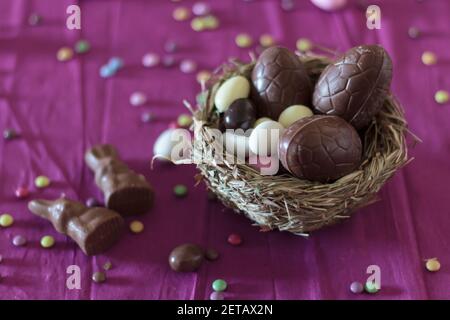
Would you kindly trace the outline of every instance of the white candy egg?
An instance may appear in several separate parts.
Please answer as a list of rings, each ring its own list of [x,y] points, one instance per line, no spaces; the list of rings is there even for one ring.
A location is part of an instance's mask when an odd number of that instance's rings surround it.
[[[245,77],[241,76],[235,76],[226,80],[219,88],[216,94],[215,99],[215,105],[217,109],[220,113],[225,112],[228,108],[235,100],[248,97],[250,92],[250,83]]]
[[[281,124],[286,128],[290,126],[293,123],[302,118],[312,116],[313,112],[308,107],[301,105],[294,105],[285,109],[280,115],[278,121]]]
[[[312,3],[318,7],[323,10],[330,11],[332,11],[340,9],[343,7],[347,4],[347,0],[311,0]]]
[[[177,129],[168,129],[164,131],[163,131],[157,139],[154,145],[153,150],[154,155],[157,155],[163,159],[165,158],[165,159],[169,160],[171,159],[171,155],[172,149],[177,143],[177,141],[173,141],[172,136],[173,132]]]
[[[254,126],[253,126],[254,128],[258,126],[260,124],[265,121],[268,121],[273,120],[267,117],[263,117],[258,119],[255,122]]]
[[[279,123],[275,121],[271,120],[269,121],[265,121],[259,124],[253,131],[250,136],[249,141],[249,147],[252,152],[256,154],[261,156],[265,156],[277,153],[279,140],[284,131],[284,127]]]

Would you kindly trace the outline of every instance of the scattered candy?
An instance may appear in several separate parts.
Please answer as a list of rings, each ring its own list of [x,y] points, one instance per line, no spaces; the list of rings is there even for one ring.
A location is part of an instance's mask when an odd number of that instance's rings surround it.
[[[262,47],[269,47],[274,45],[275,43],[275,41],[273,37],[269,34],[264,34],[260,36],[259,42]]]
[[[108,62],[108,66],[114,70],[116,71],[123,67],[124,63],[122,59],[118,57],[112,57]]]
[[[103,269],[106,271],[110,270],[112,267],[112,263],[109,261],[108,261],[103,265]]]
[[[237,246],[241,244],[242,243],[242,239],[240,235],[236,234],[230,234],[227,239],[228,243],[234,246]]]
[[[333,11],[338,10],[342,8],[347,4],[347,0],[311,0],[312,3],[318,7],[323,10],[329,11]]]
[[[178,126],[181,128],[186,128],[190,126],[193,122],[192,116],[191,116],[187,114],[182,114],[178,117],[177,122]]]
[[[227,284],[225,280],[221,279],[216,279],[218,280],[214,280],[213,284],[212,282],[212,287],[214,291],[218,292],[222,292],[226,290],[227,288]]]
[[[437,55],[430,51],[425,51],[422,55],[421,59],[423,63],[423,64],[428,65],[433,65],[437,63]]]
[[[211,74],[210,72],[206,70],[201,70],[203,71],[198,72],[196,76],[196,78],[197,82],[201,84],[203,82],[205,82],[209,80],[211,76]]]
[[[175,196],[181,198],[186,196],[188,192],[188,188],[185,185],[179,184],[175,186],[173,190]]]
[[[177,50],[178,46],[176,42],[172,41],[167,41],[164,46],[164,50],[168,53],[173,53]]]
[[[31,26],[37,26],[41,21],[42,20],[41,16],[35,13],[32,13],[28,18],[28,24]]]
[[[435,97],[435,101],[440,104],[444,104],[448,102],[449,100],[449,92],[444,90],[440,90],[436,92]]]
[[[301,38],[297,40],[296,45],[297,49],[301,52],[306,52],[310,51],[313,47],[313,46],[312,42],[308,39],[304,38]]]
[[[55,239],[51,236],[47,235],[47,236],[42,237],[40,243],[43,248],[49,248],[53,247],[55,243]]]
[[[5,140],[11,140],[17,138],[18,136],[17,132],[13,129],[5,129],[3,133],[3,136]]]
[[[129,227],[132,232],[138,234],[136,233],[141,233],[144,229],[144,224],[141,222],[136,220],[131,222]]]
[[[364,290],[368,293],[369,293],[373,294],[378,292],[380,289],[374,282],[370,281],[367,281],[364,286]]]
[[[153,53],[148,53],[143,56],[142,61],[143,66],[148,68],[157,66],[159,64],[160,60],[159,56],[157,54]]]
[[[210,300],[224,300],[225,298],[223,293],[221,292],[212,292],[210,295]]]
[[[73,56],[74,54],[72,49],[68,47],[63,47],[59,49],[57,53],[57,60],[63,62],[70,60]]]
[[[90,49],[90,44],[88,41],[84,40],[79,40],[75,45],[75,52],[79,54],[83,54],[88,52]]]
[[[197,69],[197,65],[193,60],[185,59],[187,60],[183,60],[180,64],[180,70],[184,73],[192,73]]]
[[[178,7],[173,11],[172,16],[176,21],[184,21],[190,18],[190,11],[185,7]]]
[[[203,18],[204,29],[205,28],[209,30],[217,29],[218,28],[220,23],[219,22],[218,18],[212,15],[208,15]]]
[[[202,31],[206,29],[206,25],[205,20],[204,18],[194,18],[191,22],[191,27],[193,30],[198,32]]]
[[[86,200],[85,205],[90,208],[95,207],[101,206],[100,205],[100,204],[96,198],[91,197]]]
[[[294,9],[295,5],[293,0],[282,0],[281,3],[281,8],[286,11],[290,11]]]
[[[208,190],[207,195],[208,200],[212,202],[217,200],[217,195],[213,192],[210,190]]]
[[[219,254],[216,250],[212,249],[208,249],[205,254],[206,259],[210,260],[211,261],[217,260],[219,258]]]
[[[20,199],[26,198],[29,194],[29,192],[28,188],[24,187],[18,187],[15,191],[15,196]]]
[[[9,214],[5,213],[5,214],[0,215],[0,226],[3,227],[10,227],[14,222],[14,218]]]
[[[363,285],[359,282],[352,282],[350,286],[350,291],[353,293],[358,294],[363,292],[364,290],[364,289]]]
[[[433,258],[431,259],[427,259],[425,265],[427,270],[431,272],[435,272],[439,271],[441,266],[440,263],[437,258]]]
[[[45,188],[49,186],[50,184],[51,183],[49,178],[45,176],[38,176],[35,180],[35,186],[38,188]]]
[[[24,236],[18,235],[13,238],[12,242],[14,246],[25,246],[27,242],[26,238]]]
[[[147,97],[144,93],[140,92],[135,92],[131,94],[130,97],[129,101],[132,106],[140,106],[144,105],[147,101]]]
[[[235,39],[236,45],[241,48],[247,48],[251,46],[253,42],[251,37],[247,34],[241,33],[243,34],[238,34]]]
[[[147,123],[153,120],[154,116],[151,112],[145,112],[141,114],[141,120],[143,123]]]
[[[106,281],[106,277],[104,273],[102,272],[96,271],[98,272],[95,272],[92,276],[92,280],[97,283],[102,283]]]
[[[203,16],[209,14],[211,10],[210,6],[207,3],[203,2],[197,2],[193,4],[192,11],[195,15],[199,16]]]
[[[415,39],[419,37],[420,35],[420,30],[416,27],[410,27],[408,30],[408,34],[410,38]]]
[[[172,67],[175,63],[175,59],[174,57],[169,55],[170,56],[164,56],[162,62],[163,66],[168,67]]]
[[[111,77],[115,74],[117,70],[113,68],[109,65],[103,65],[100,69],[100,76],[103,78],[107,78]]]

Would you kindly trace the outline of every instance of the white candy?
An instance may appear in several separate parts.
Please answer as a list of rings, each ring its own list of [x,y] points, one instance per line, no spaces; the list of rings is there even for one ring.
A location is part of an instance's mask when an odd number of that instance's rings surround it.
[[[280,115],[278,121],[281,124],[286,128],[288,127],[293,123],[302,118],[312,116],[313,112],[307,107],[302,105],[294,105],[285,109]]]
[[[154,155],[157,155],[170,161],[171,157],[172,148],[176,145],[177,141],[172,141],[172,136],[173,132],[177,129],[168,129],[164,131],[163,131],[157,139],[154,145],[153,150]]]
[[[273,154],[277,154],[279,140],[284,131],[284,127],[279,123],[275,121],[271,120],[269,121],[265,121],[259,124],[253,131],[250,136],[249,141],[249,147],[252,152],[256,154],[261,156],[265,156]]]
[[[250,91],[250,83],[245,77],[241,76],[234,76],[234,77],[227,79],[219,88],[216,94],[215,99],[215,103],[216,107],[220,113],[225,112],[232,103],[236,100],[242,98],[248,98]]]
[[[131,94],[130,99],[130,104],[133,106],[140,106],[146,103],[147,102],[147,98],[145,94],[141,92],[135,92]]]
[[[311,2],[322,10],[331,11],[337,10],[343,7],[347,4],[347,0],[311,0]]]
[[[263,117],[261,118],[260,118],[256,120],[254,125],[253,128],[257,127],[260,124],[265,121],[268,121],[273,120],[267,117]]]

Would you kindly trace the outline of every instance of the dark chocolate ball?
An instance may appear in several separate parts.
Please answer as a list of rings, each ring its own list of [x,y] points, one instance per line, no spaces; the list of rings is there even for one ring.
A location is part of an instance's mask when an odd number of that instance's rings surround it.
[[[283,167],[296,177],[312,181],[318,181],[324,183],[338,179],[352,172],[357,169],[361,162],[362,152],[362,147],[361,140],[357,132],[351,125],[341,118],[334,116],[323,116],[318,115],[298,120],[288,127],[281,138],[279,146],[279,154]]]
[[[231,104],[224,114],[224,125],[226,129],[241,129],[246,130],[252,128],[256,120],[256,110],[251,100],[243,98],[244,99],[238,99]]]
[[[169,256],[169,262],[170,266],[174,271],[181,272],[190,272],[195,271],[199,268],[202,263],[204,259],[204,250],[197,245],[193,244],[183,244],[173,249]]]

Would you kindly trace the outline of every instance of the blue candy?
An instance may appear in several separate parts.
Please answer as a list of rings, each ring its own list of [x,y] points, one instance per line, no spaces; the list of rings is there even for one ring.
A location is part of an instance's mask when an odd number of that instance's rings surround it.
[[[116,73],[117,69],[115,69],[108,65],[103,65],[100,69],[100,76],[103,78],[108,78],[112,76]]]
[[[113,57],[109,60],[108,65],[109,67],[117,71],[119,69],[123,67],[123,63],[124,64],[122,59],[118,57]]]

